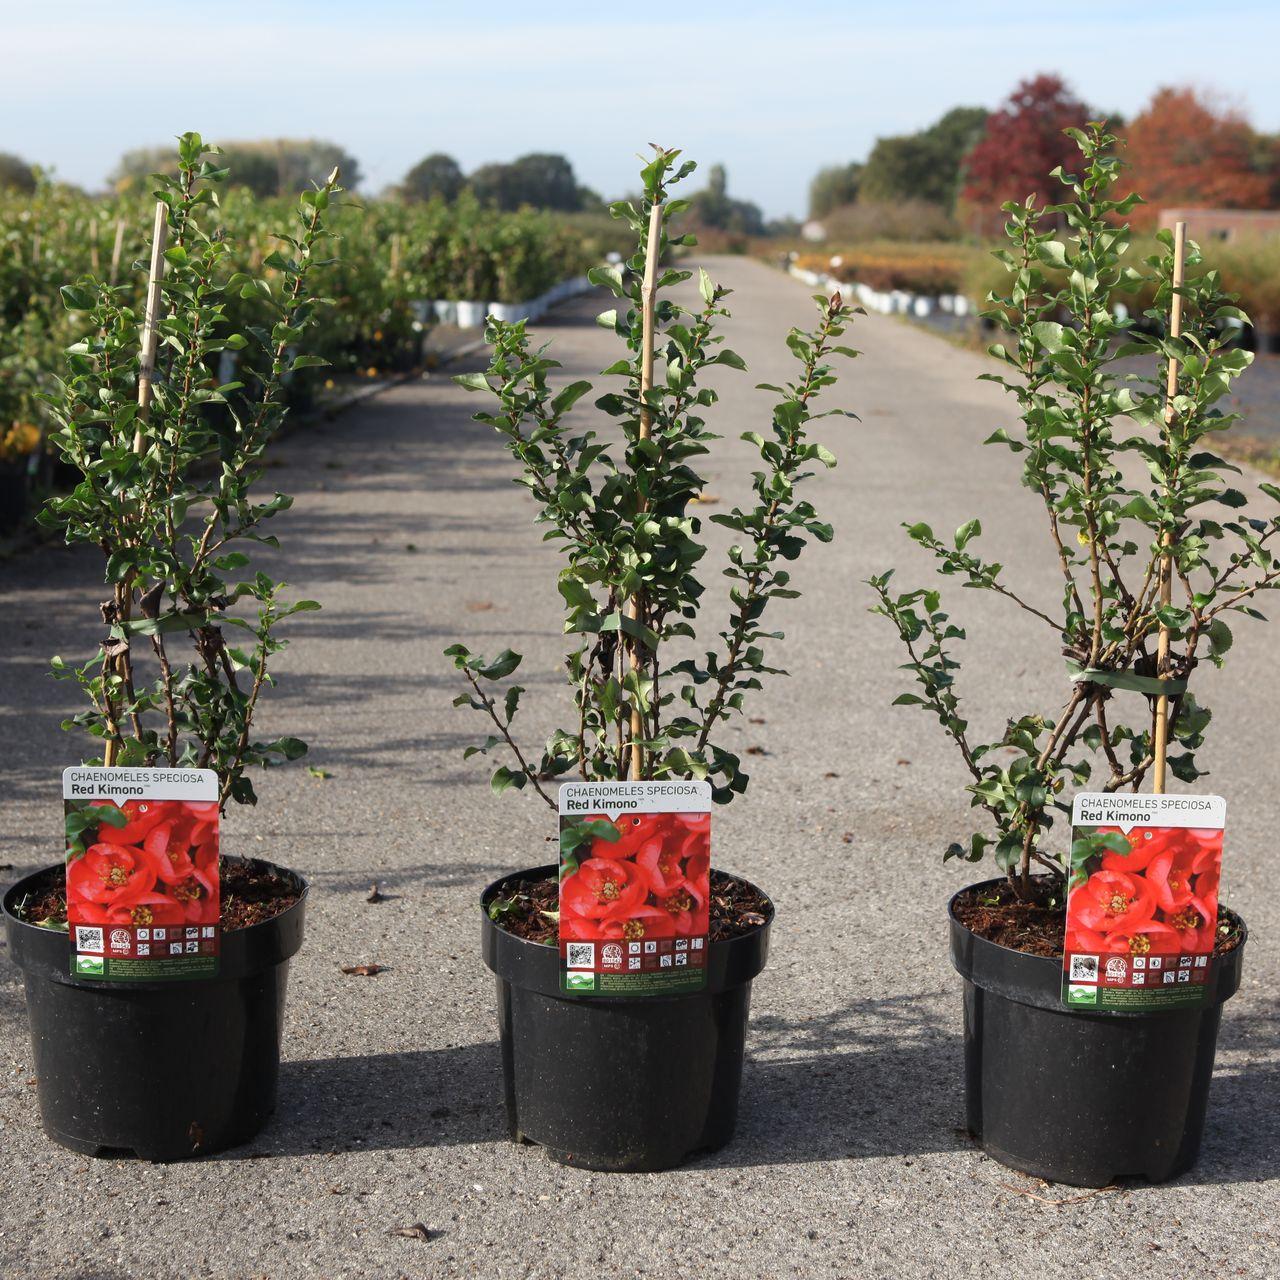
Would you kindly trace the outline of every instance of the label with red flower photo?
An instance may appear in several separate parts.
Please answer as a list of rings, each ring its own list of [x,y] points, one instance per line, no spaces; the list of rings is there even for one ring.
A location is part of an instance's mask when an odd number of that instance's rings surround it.
[[[1065,1007],[1093,1011],[1155,1011],[1202,1004],[1208,995],[1217,930],[1218,898],[1225,823],[1225,802],[1220,796],[1077,794],[1073,807],[1072,871],[1067,904],[1062,996]]]
[[[215,771],[203,769],[82,766],[63,771],[66,848],[67,923],[72,945],[71,971],[76,977],[117,981],[206,978],[217,974],[220,920],[218,779]]]
[[[560,840],[559,936],[562,990],[568,993],[617,997],[659,995],[699,990],[705,987],[709,937],[711,787],[707,782],[675,781],[567,783],[559,788]]]

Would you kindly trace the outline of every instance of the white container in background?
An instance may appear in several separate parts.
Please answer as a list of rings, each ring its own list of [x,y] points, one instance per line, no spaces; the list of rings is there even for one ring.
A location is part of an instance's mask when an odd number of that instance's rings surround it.
[[[456,303],[451,300],[435,300],[434,305],[435,315],[438,322],[445,324],[456,324]]]
[[[461,300],[456,303],[455,322],[457,326],[464,329],[481,327],[484,323],[486,315],[490,309],[490,303],[470,300]]]
[[[934,300],[929,297],[921,295],[917,295],[912,304],[912,310],[914,315],[919,318],[925,318],[932,314],[934,307]]]

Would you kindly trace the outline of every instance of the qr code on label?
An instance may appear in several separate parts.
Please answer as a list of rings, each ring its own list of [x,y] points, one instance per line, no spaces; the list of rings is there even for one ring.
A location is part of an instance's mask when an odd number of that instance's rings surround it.
[[[104,949],[103,930],[99,927],[76,926],[76,946],[78,951],[85,952],[101,953]]]
[[[594,968],[595,960],[595,943],[570,942],[567,947],[567,966],[572,969],[589,969]]]

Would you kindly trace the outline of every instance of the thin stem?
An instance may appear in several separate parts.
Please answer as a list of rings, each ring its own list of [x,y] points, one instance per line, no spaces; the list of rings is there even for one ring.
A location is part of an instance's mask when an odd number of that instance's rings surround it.
[[[483,706],[508,746],[515,756],[521,768],[543,800],[555,811],[559,807],[543,788],[535,771],[530,768],[525,757],[511,735],[508,727],[497,714],[493,700],[484,693],[475,676],[468,668],[462,668],[466,677]]]

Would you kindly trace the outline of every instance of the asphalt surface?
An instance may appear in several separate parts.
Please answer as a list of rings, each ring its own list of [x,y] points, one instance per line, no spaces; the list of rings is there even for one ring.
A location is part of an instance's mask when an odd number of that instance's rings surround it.
[[[525,741],[539,743],[562,708],[557,567],[495,435],[467,421],[477,402],[441,377],[398,388],[281,444],[270,480],[298,498],[279,525],[288,580],[325,609],[298,619],[264,727],[304,737],[325,780],[296,765],[264,777],[259,807],[227,818],[225,848],[269,857],[307,874],[313,886],[305,948],[292,967],[279,1113],[258,1140],[228,1156],[170,1166],[88,1160],[49,1144],[38,1128],[20,977],[0,963],[0,1272],[6,1276],[425,1277],[1093,1277],[1274,1276],[1280,1267],[1280,1039],[1275,1020],[1280,963],[1280,876],[1273,848],[1278,676],[1266,628],[1241,625],[1227,671],[1204,677],[1217,732],[1203,756],[1230,805],[1225,897],[1252,925],[1243,988],[1226,1010],[1203,1158],[1179,1183],[1086,1196],[1019,1176],[976,1153],[963,1134],[960,985],[948,962],[944,903],[970,871],[940,862],[947,841],[970,830],[960,771],[932,722],[888,703],[901,686],[894,636],[869,612],[868,575],[896,562],[905,581],[928,573],[898,523],[925,517],[943,530],[981,513],[985,546],[1035,598],[1056,594],[1037,504],[1016,484],[1016,461],[979,443],[1012,414],[997,387],[976,381],[984,359],[889,319],[864,318],[853,336],[863,351],[830,401],[862,415],[820,424],[841,465],[813,482],[812,498],[837,535],[798,562],[800,598],[777,607],[790,679],[774,681],[728,735],[755,768],[749,794],[715,816],[715,860],[766,887],[779,907],[770,966],[756,983],[738,1136],[728,1148],[671,1174],[619,1176],[565,1169],[504,1138],[492,979],[479,960],[477,893],[494,876],[545,859],[552,817],[532,795],[490,796],[485,770],[459,756],[484,728],[449,703],[459,688],[444,647],[525,651]],[[59,772],[78,749],[58,728],[69,690],[42,676],[50,653],[81,654],[94,643],[96,557],[53,548],[0,564],[0,778],[5,791],[0,857],[15,877],[59,857]],[[765,424],[769,398],[752,385],[789,376],[784,332],[811,319],[805,288],[749,260],[708,263],[735,291],[728,333],[752,375],[724,373],[715,421],[727,437],[707,468],[709,492],[722,510],[746,495],[752,450],[737,435]],[[1060,658],[1014,606],[954,590],[953,611],[971,630],[962,690],[979,732],[1024,709],[1054,710],[1065,687]],[[569,377],[590,376],[617,356],[586,299],[543,324]],[[374,979],[342,975],[343,964],[387,965]],[[389,1234],[417,1222],[431,1229],[429,1241]],[[387,900],[365,902],[375,880]]]

